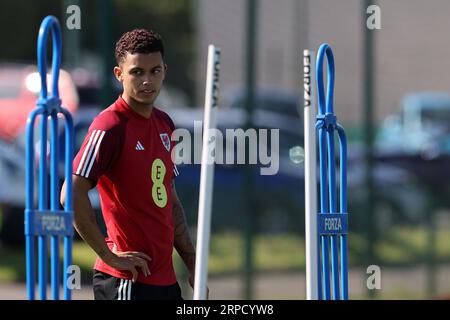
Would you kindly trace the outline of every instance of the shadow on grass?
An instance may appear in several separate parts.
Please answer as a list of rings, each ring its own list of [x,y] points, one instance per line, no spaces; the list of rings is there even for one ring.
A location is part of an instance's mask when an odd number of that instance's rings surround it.
[[[25,250],[18,248],[10,248],[0,245],[0,282],[8,283],[17,282],[26,282]],[[78,242],[74,242],[73,251],[73,264],[80,266],[81,276],[81,283],[92,283],[92,267],[95,260],[95,254],[86,246],[82,243]],[[50,260],[47,261],[47,272],[48,282],[50,282]],[[60,270],[63,270],[63,261],[62,250],[60,256]],[[36,247],[36,257],[35,261],[36,271],[36,280],[38,275],[37,266],[37,245]]]

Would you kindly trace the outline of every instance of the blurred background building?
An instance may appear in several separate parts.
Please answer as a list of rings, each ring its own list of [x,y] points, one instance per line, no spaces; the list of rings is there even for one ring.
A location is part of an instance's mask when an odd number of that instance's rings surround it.
[[[309,48],[316,51],[322,42],[328,42],[335,51],[336,71],[335,104],[340,111],[339,120],[348,127],[361,128],[363,66],[363,40],[366,15],[363,1],[347,0],[336,3],[331,0],[303,1],[295,0],[282,0],[275,2],[268,0],[259,0],[258,4],[257,61],[257,84],[261,86],[275,86],[297,91],[302,80],[301,65],[302,50]],[[375,91],[376,122],[379,123],[389,115],[396,111],[403,96],[412,91],[448,91],[448,83],[450,76],[442,65],[442,57],[449,54],[450,46],[443,40],[448,28],[446,16],[450,3],[444,0],[435,0],[426,3],[419,0],[400,0],[372,2],[381,8],[382,29],[374,31],[375,42],[376,72],[373,76],[376,82]],[[202,89],[205,78],[205,63],[208,43],[215,43],[223,49],[221,83],[223,87],[244,85],[245,67],[245,40],[243,32],[245,28],[245,0],[224,1],[220,0],[195,0],[199,4],[196,8],[197,52],[197,102],[202,102],[204,93]]]

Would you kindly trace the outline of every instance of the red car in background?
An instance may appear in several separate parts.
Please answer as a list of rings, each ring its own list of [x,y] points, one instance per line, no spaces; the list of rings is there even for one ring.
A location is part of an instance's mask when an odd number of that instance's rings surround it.
[[[19,64],[4,64],[0,66],[0,139],[11,142],[25,130],[27,118],[30,112],[36,107],[36,103],[40,90],[40,78],[36,66]],[[59,77],[59,92],[63,107],[64,107],[74,114],[78,108],[79,102],[77,90],[71,76],[65,70],[61,70]],[[51,76],[47,75],[48,88],[51,88]]]

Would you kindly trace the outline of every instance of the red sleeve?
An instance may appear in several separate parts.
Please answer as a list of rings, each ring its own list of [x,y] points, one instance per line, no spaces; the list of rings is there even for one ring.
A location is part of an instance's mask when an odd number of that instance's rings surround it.
[[[104,112],[94,119],[88,131],[80,149],[73,162],[73,174],[81,176],[97,182],[98,179],[110,169],[119,156],[121,149],[123,136],[122,131],[122,125],[118,116],[111,112]]]

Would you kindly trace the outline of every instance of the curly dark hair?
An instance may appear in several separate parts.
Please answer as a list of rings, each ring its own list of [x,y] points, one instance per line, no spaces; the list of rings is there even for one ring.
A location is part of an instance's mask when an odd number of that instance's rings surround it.
[[[118,41],[117,41],[115,49],[115,57],[118,64],[124,61],[127,51],[131,54],[140,53],[144,53],[144,54],[156,52],[161,52],[162,57],[164,57],[164,47],[163,43],[162,38],[159,34],[152,30],[142,29],[134,29],[134,30],[124,33]]]

